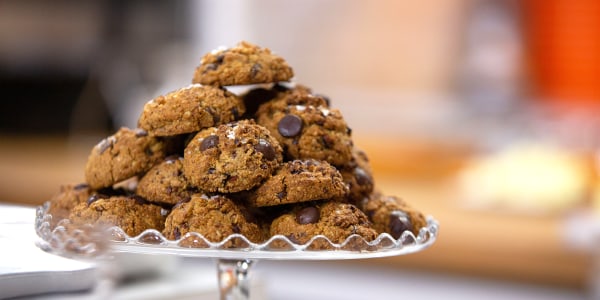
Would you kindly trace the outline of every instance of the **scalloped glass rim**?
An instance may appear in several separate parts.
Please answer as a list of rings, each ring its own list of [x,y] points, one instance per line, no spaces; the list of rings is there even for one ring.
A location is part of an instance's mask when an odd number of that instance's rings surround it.
[[[241,234],[232,234],[219,242],[211,242],[198,233],[189,233],[183,236],[178,240],[170,240],[166,238],[158,231],[154,229],[148,229],[134,237],[129,237],[120,227],[116,226],[103,229],[103,234],[108,234],[109,240],[106,247],[100,243],[97,237],[85,236],[95,232],[82,230],[67,231],[64,227],[69,224],[69,220],[61,220],[54,229],[50,227],[52,216],[46,212],[50,203],[46,202],[43,206],[38,207],[36,211],[35,229],[37,234],[41,239],[38,243],[39,248],[65,256],[72,256],[95,257],[104,255],[107,251],[116,253],[120,252],[150,254],[167,254],[191,257],[206,257],[226,259],[274,259],[297,260],[321,260],[356,259],[382,257],[401,255],[417,252],[425,249],[432,245],[436,240],[439,228],[438,222],[431,216],[427,216],[427,226],[421,228],[417,237],[411,231],[405,231],[398,240],[386,233],[380,234],[375,240],[368,242],[358,235],[351,235],[342,243],[335,243],[322,235],[315,236],[305,244],[297,244],[282,235],[277,235],[262,243],[253,243]],[[192,241],[203,248],[196,248],[182,245],[182,241]],[[244,246],[234,248],[227,247],[233,242]],[[328,248],[324,250],[313,249],[314,246],[321,247],[324,245]]]

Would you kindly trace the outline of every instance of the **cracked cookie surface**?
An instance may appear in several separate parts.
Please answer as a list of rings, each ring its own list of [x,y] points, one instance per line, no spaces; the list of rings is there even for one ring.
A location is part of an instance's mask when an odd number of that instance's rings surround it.
[[[344,183],[341,175],[335,168],[325,161],[309,160],[294,160],[283,164],[272,177],[268,178],[262,185],[248,193],[247,198],[248,203],[254,206],[260,207],[327,199],[343,196],[347,193],[347,189]]]
[[[143,173],[150,169],[154,165],[165,157],[171,149],[170,142],[166,140],[151,136],[145,130],[139,129],[130,129],[122,126],[115,134],[102,140],[96,145],[92,149],[85,166],[85,179],[92,189],[97,189],[107,187],[124,180]]]
[[[272,53],[270,49],[266,48],[262,48],[247,42],[243,41],[233,47],[225,49],[218,49],[206,54],[201,60],[200,64],[196,69],[194,74],[193,83],[198,83],[206,85],[227,86],[277,82],[290,80],[294,75],[292,69],[283,58]]]
[[[174,207],[165,222],[165,227],[163,231],[164,236],[172,240],[177,240],[183,237],[189,232],[195,232],[201,234],[208,240],[212,242],[219,242],[230,235],[235,233],[244,235],[249,240],[256,243],[263,241],[264,237],[264,231],[255,223],[254,219],[244,207],[235,203],[234,201],[222,195],[209,196],[202,194],[194,194],[188,202],[182,202]],[[198,246],[202,248],[203,244],[194,244],[193,238],[183,240],[181,245],[191,247]],[[241,247],[240,240],[231,240],[225,244],[225,247]]]
[[[233,122],[201,131],[190,141],[184,151],[184,159],[183,163],[185,176],[193,186],[208,192],[233,193],[251,189],[270,176],[280,165],[282,161],[282,150],[278,142],[267,129],[255,123],[251,120],[244,120],[237,122]]]
[[[151,135],[162,136],[168,136],[196,132],[202,129],[215,126],[233,121],[239,118],[246,111],[242,100],[233,94],[223,89],[212,86],[203,86],[196,83],[185,88],[180,89],[158,97],[146,103],[138,121],[138,126],[143,129],[147,130]]]
[[[136,193],[151,202],[163,204],[175,204],[185,199],[189,199],[191,195],[199,192],[191,186],[183,174],[183,157],[175,156],[168,156],[165,160],[151,168],[139,181],[137,186]]]

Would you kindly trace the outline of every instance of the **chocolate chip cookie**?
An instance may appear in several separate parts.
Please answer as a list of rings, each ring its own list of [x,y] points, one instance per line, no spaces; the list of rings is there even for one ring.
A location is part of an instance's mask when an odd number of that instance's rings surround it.
[[[363,199],[371,194],[374,188],[374,180],[368,158],[365,152],[355,147],[354,147],[351,161],[341,167],[338,168],[343,178],[344,183],[348,186],[349,190],[346,199],[348,202],[356,205]]]
[[[292,211],[285,213],[274,220],[271,225],[271,235],[283,235],[289,238],[293,242],[297,244],[305,244],[312,238],[317,235],[323,235],[334,243],[343,243],[350,236],[355,234],[361,237],[366,241],[372,241],[377,237],[377,233],[371,226],[367,216],[355,206],[350,204],[330,201],[328,202],[316,202],[311,205],[300,205],[293,208]],[[308,247],[311,249],[331,249],[330,244],[323,240],[316,240]]]
[[[203,191],[212,192],[230,193],[248,190],[258,185],[272,174],[280,165],[282,161],[282,150],[278,142],[267,129],[255,123],[251,120],[243,120],[200,131],[185,148],[183,166],[185,175],[191,184]]]
[[[172,150],[168,140],[150,136],[145,130],[122,127],[113,135],[103,140],[94,146],[88,158],[85,168],[85,177],[86,181],[92,189],[97,189],[111,186],[118,182],[143,173],[150,169],[155,164],[163,159]]]
[[[49,202],[49,205],[47,213],[53,216],[50,223],[51,227],[54,228],[60,220],[67,218],[74,207],[81,203],[85,203],[92,192],[88,184],[83,183],[83,184],[72,185],[70,184],[61,186],[59,192],[52,196]]]
[[[195,71],[193,82],[208,85],[224,86],[235,85],[241,85],[261,83],[269,83],[281,81],[289,81],[294,75],[292,69],[283,58],[272,53],[270,49],[266,48],[262,48],[247,42],[243,41],[234,47],[225,49],[218,49],[206,54],[201,60],[200,64]]]
[[[388,233],[393,237],[397,239],[401,237],[402,233],[407,230],[412,232],[413,234],[418,235],[420,228],[425,227],[427,223],[426,219],[421,212],[414,209],[401,199],[395,196],[388,196],[384,195],[379,192],[375,192],[369,197],[364,199],[359,206],[366,214],[376,230],[381,233]]]
[[[187,133],[196,132],[205,128],[216,126],[236,120],[246,111],[242,100],[233,94],[223,89],[212,86],[204,86],[195,84],[156,98],[146,103],[138,121],[138,126],[143,129],[147,130],[151,135],[162,136],[169,136]]]
[[[230,199],[222,195],[209,196],[202,194],[194,194],[189,201],[178,204],[173,208],[166,220],[163,235],[167,238],[173,240],[178,240],[185,237],[188,232],[195,232],[200,234],[211,242],[220,242],[231,234],[241,234],[254,243],[262,242],[265,238],[263,232],[249,213],[243,206],[237,204]],[[190,247],[205,247],[206,245],[200,242],[192,236],[183,240],[179,245]],[[226,243],[223,247],[244,247],[240,240],[235,239]]]
[[[140,180],[137,186],[136,193],[151,202],[162,204],[175,204],[184,199],[189,199],[193,193],[198,192],[188,182],[183,173],[183,157],[175,156],[169,156],[162,162],[156,165],[145,174]]]
[[[164,227],[164,222],[169,211],[157,205],[152,204],[137,196],[107,196],[100,194],[94,194],[88,199],[87,203],[82,203],[76,206],[69,216],[70,222],[76,226],[83,226],[89,224],[100,226],[118,226],[128,235],[132,237],[138,235],[146,229],[155,229],[161,231]]]
[[[269,113],[258,114],[257,123],[268,128],[283,147],[287,160],[300,159],[310,159],[324,160],[335,166],[342,166],[350,161],[352,157],[352,146],[351,131],[338,110],[321,106],[303,105],[289,105],[283,110],[276,110]]]
[[[247,200],[252,206],[260,207],[327,199],[339,197],[347,193],[347,188],[339,172],[327,162],[314,160],[296,160],[284,163],[280,169],[278,169],[274,175],[266,180],[262,185],[248,193]]]

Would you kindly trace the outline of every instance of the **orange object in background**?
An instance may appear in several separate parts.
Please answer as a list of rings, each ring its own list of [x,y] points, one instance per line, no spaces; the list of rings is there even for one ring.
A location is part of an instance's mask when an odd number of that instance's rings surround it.
[[[600,1],[594,0],[525,0],[523,4],[523,22],[531,74],[531,78],[536,98],[555,101],[559,103],[580,106],[586,106],[593,103],[595,107],[600,104]]]

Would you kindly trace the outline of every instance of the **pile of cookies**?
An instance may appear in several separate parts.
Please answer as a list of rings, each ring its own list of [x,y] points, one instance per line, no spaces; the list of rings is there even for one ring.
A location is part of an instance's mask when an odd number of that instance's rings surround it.
[[[85,167],[85,184],[66,185],[51,199],[48,212],[53,216],[52,226],[65,217],[74,226],[89,224],[118,226],[131,237],[147,229],[155,229],[171,240],[181,240],[180,246],[203,247],[191,232],[199,233],[212,242],[218,242],[233,234],[241,234],[254,243],[261,243],[276,235],[283,235],[296,244],[304,244],[316,235],[324,235],[335,243],[343,243],[350,235],[358,235],[368,242],[385,232],[398,239],[406,229],[416,234],[427,224],[424,216],[396,196],[387,196],[375,190],[373,178],[366,154],[352,144],[351,131],[339,110],[332,108],[328,97],[313,93],[309,87],[292,83],[293,71],[286,61],[269,50],[246,42],[241,42],[234,47],[218,49],[206,54],[196,69],[191,85],[158,97],[146,103],[138,121],[138,129],[122,128],[93,147]],[[233,93],[233,86],[245,86],[244,92]],[[225,247],[241,247],[235,240],[231,240]],[[327,243],[315,243],[315,248],[327,248]]]

